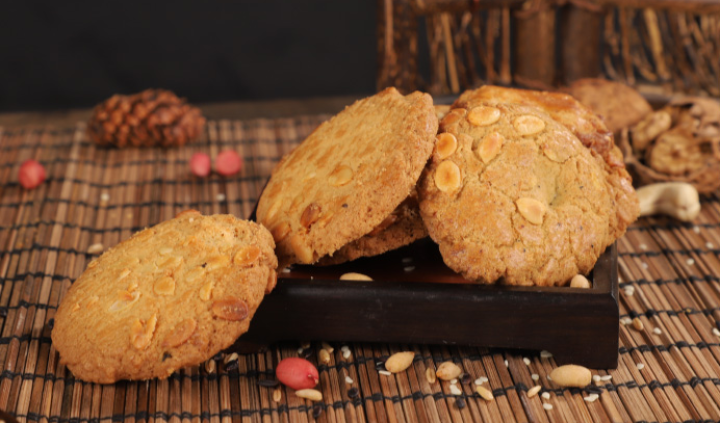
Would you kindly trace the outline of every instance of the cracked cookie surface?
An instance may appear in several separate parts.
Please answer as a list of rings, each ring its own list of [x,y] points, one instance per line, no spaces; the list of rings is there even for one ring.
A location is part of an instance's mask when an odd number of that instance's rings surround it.
[[[92,262],[66,293],[58,309],[52,334],[53,344],[60,354],[61,360],[77,378],[90,382],[109,383],[124,379],[164,378],[181,368],[201,363],[232,344],[246,330],[263,296],[275,286],[277,261],[271,234],[260,225],[227,215],[202,216],[198,211],[184,211],[174,218],[139,232],[109,250]]]
[[[493,283],[502,277],[505,284],[520,285],[565,285],[576,273],[588,274],[599,256],[615,239],[611,234],[610,222],[615,212],[611,187],[600,164],[570,131],[537,108],[511,104],[479,104],[469,109],[454,109],[441,122],[442,131],[430,162],[418,184],[421,214],[430,235],[439,245],[445,264],[468,279],[484,283]]]
[[[612,189],[616,212],[610,223],[610,228],[614,237],[619,238],[624,234],[628,226],[639,217],[639,202],[632,184],[632,179],[625,166],[622,151],[615,145],[613,135],[602,119],[590,109],[571,96],[563,93],[528,90],[485,85],[477,89],[464,92],[454,103],[454,107],[467,109],[479,104],[509,103],[537,107],[571,131],[592,153],[605,172]]]
[[[410,195],[432,151],[438,123],[431,96],[417,92],[404,97],[392,87],[373,96],[359,101],[321,125],[276,167],[258,202],[257,220],[271,230],[277,246],[277,252],[281,267],[295,263],[310,264],[373,231]]]

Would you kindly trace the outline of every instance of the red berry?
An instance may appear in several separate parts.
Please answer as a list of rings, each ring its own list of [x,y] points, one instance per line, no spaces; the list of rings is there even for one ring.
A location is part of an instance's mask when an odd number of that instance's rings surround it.
[[[275,370],[275,375],[280,382],[289,387],[296,390],[312,388],[316,386],[319,380],[319,376],[318,371],[313,364],[306,360],[301,358],[286,358],[279,363]]]
[[[209,156],[204,153],[199,152],[192,155],[189,163],[191,171],[193,174],[199,177],[205,177],[209,175],[211,168],[211,161]]]
[[[237,173],[241,170],[243,162],[241,157],[236,151],[232,150],[224,150],[218,154],[215,160],[215,168],[218,173],[224,176],[229,176]]]
[[[19,169],[18,178],[21,185],[26,189],[33,189],[39,186],[45,180],[46,174],[45,168],[37,161],[30,159],[22,163]]]

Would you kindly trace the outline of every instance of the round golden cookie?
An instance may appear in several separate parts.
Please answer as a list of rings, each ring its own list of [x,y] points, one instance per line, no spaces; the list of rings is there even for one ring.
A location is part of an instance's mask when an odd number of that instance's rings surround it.
[[[419,211],[416,194],[414,193],[409,197],[379,225],[366,235],[344,246],[330,256],[326,256],[320,259],[317,264],[322,265],[332,265],[354,260],[358,258],[375,256],[407,245],[428,235]]]
[[[260,198],[257,209],[257,220],[271,230],[277,246],[277,252],[281,267],[295,263],[309,264],[317,262],[320,257],[332,254],[343,246],[369,233],[389,216],[412,191],[432,151],[434,138],[437,132],[437,120],[431,96],[416,92],[405,97],[393,88],[388,88],[374,96],[358,101],[319,127],[292,152],[277,165]]]
[[[614,240],[610,226],[611,217],[615,214],[611,189],[601,165],[570,131],[537,108],[507,104],[477,105],[469,110],[456,109],[440,123],[446,132],[440,134],[433,156],[418,185],[421,214],[430,235],[439,245],[445,264],[468,279],[491,284],[501,278],[505,284],[550,286],[566,284],[577,273],[587,274],[593,267],[598,257]]]
[[[80,379],[91,382],[110,383],[123,379],[165,378],[180,368],[201,363],[232,344],[236,338],[247,331],[251,320],[264,295],[275,286],[277,260],[273,251],[274,243],[269,232],[260,225],[227,215],[202,216],[198,211],[186,211],[174,218],[137,233],[109,250],[92,262],[66,293],[57,311],[52,337],[53,344],[60,354],[61,361]]]
[[[639,202],[632,184],[632,179],[625,166],[622,152],[614,143],[613,135],[601,118],[588,108],[569,95],[560,93],[508,88],[486,85],[474,90],[465,91],[454,103],[454,107],[469,108],[483,104],[509,103],[537,107],[570,130],[593,154],[606,173],[608,181],[612,187],[616,208],[616,217],[610,224],[614,237],[619,239],[625,232],[627,227],[639,217]],[[446,121],[452,122],[452,118]]]
[[[596,78],[585,78],[573,82],[568,89],[569,93],[583,104],[602,117],[610,131],[616,133],[625,128],[630,128],[652,112],[652,107],[644,97],[633,88],[622,83]]]

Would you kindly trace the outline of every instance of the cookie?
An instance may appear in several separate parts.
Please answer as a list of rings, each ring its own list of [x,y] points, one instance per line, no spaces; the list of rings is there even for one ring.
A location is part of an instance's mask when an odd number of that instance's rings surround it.
[[[109,250],[92,262],[66,293],[57,311],[52,336],[53,345],[60,354],[61,361],[80,379],[91,382],[110,383],[123,379],[165,378],[180,368],[199,364],[230,345],[245,332],[263,296],[275,286],[277,261],[273,251],[274,243],[269,232],[260,225],[227,215],[202,216],[198,211],[186,211],[172,219],[137,233]]]
[[[437,104],[433,107],[435,107],[436,116],[438,119],[438,121],[442,120],[447,113],[451,110],[451,106],[449,105],[439,105]]]
[[[626,228],[639,217],[639,203],[632,183],[632,179],[625,166],[621,150],[615,145],[613,134],[595,113],[567,94],[489,86],[484,86],[474,90],[466,91],[454,102],[454,107],[462,107],[466,109],[481,104],[511,103],[537,107],[570,130],[593,154],[605,171],[612,187],[615,200],[616,217],[609,226],[614,230],[613,237],[618,238],[625,234]]]
[[[634,89],[624,84],[603,79],[587,78],[578,80],[571,84],[567,92],[604,119],[605,124],[611,132],[616,133],[625,128],[629,128],[637,123],[652,111],[652,107],[642,95]]]
[[[322,265],[332,265],[354,260],[358,258],[375,256],[408,245],[417,240],[427,236],[427,232],[419,212],[416,193],[410,196],[379,225],[366,235],[344,246],[330,256],[326,256],[320,259],[317,264]]]
[[[395,88],[388,88],[374,96],[358,101],[319,127],[277,165],[260,198],[257,209],[257,220],[271,230],[277,246],[276,250],[281,267],[295,263],[311,264],[317,262],[321,257],[333,254],[343,246],[369,233],[386,219],[411,193],[432,151],[438,124],[431,96],[417,92],[404,97]]]
[[[478,105],[468,110],[455,108],[441,123],[444,132],[438,135],[438,143],[418,186],[421,215],[432,239],[438,244],[445,263],[467,279],[488,284],[503,278],[504,284],[549,286],[567,284],[573,275],[589,273],[601,253],[614,241],[609,223],[615,213],[611,187],[600,164],[571,132],[539,109],[520,105],[499,103],[494,105]]]

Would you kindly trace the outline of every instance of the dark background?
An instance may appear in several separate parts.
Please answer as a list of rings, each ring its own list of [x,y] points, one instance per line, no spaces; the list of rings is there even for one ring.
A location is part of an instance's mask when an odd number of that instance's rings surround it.
[[[89,107],[116,93],[134,93],[150,87],[170,89],[194,103],[220,101],[315,97],[373,93],[375,89],[376,63],[375,2],[366,0],[240,1],[193,1],[159,2],[131,0],[122,2],[86,1],[66,2],[32,1],[5,2],[0,18],[0,111],[40,110]]]

